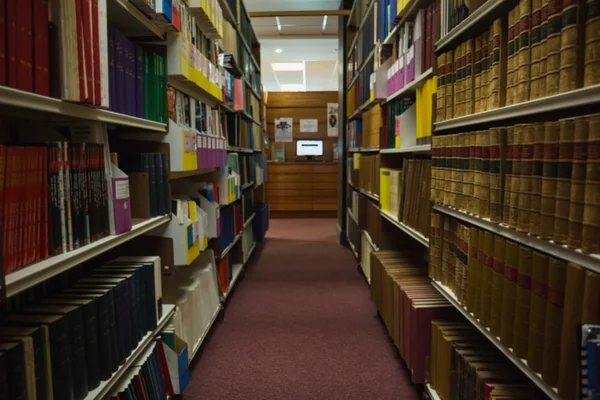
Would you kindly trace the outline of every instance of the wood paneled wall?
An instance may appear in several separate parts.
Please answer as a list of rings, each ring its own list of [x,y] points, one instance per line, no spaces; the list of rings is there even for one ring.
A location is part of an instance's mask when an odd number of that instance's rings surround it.
[[[316,160],[333,161],[333,152],[332,145],[338,141],[338,137],[327,137],[327,103],[338,103],[338,92],[270,92],[267,111],[267,121],[270,149],[270,159],[274,159],[274,148],[285,148],[285,161],[296,161],[296,140],[309,139],[322,139],[324,142],[324,157],[315,157]],[[293,143],[274,143],[274,118],[293,118]],[[304,132],[300,132],[300,119],[318,119],[318,132],[310,133]]]

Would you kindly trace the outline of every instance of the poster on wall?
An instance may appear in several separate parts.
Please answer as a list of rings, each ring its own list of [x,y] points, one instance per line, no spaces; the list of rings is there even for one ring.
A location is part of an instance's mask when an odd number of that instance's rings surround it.
[[[275,118],[275,142],[292,142],[292,138],[293,136],[292,132],[293,120],[292,118]]]
[[[327,112],[328,116],[327,123],[327,137],[338,137],[338,103],[327,103]]]
[[[300,122],[300,132],[318,132],[318,120],[316,119],[301,119]]]

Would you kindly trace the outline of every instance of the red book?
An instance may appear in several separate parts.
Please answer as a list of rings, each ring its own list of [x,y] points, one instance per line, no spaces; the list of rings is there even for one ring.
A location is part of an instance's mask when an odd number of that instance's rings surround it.
[[[7,30],[6,25],[6,7],[5,0],[0,0],[0,31],[3,35],[0,35],[0,85],[6,85],[7,81],[7,63],[6,56],[7,38],[6,34]]]
[[[40,259],[46,259],[49,255],[49,245],[48,241],[49,221],[48,211],[49,203],[49,195],[48,178],[50,161],[49,160],[48,147],[42,147],[42,152],[42,213],[40,222],[41,226],[40,241],[41,241],[40,248],[41,252],[40,255]]]
[[[174,391],[169,371],[165,353],[164,348],[165,345],[160,337],[158,337],[153,340],[156,342],[156,347],[159,360],[162,377],[165,385],[165,391],[168,396],[174,396]]]
[[[222,292],[225,293],[227,292],[229,285],[228,261],[228,259],[226,255],[219,263],[219,276],[222,288]]]
[[[17,67],[17,88],[29,92],[33,91],[33,71],[32,67],[33,53],[32,24],[32,5],[31,0],[14,1],[17,5]]]
[[[17,28],[17,1],[8,1],[6,8],[6,16],[5,14],[7,32],[6,36],[7,40],[6,48],[7,66],[7,84],[12,87],[17,88],[17,50],[18,44],[17,39],[18,35]]]
[[[33,85],[35,93],[47,96],[49,95],[49,41],[48,32],[49,26],[48,21],[49,17],[48,6],[48,0],[37,0],[38,4],[33,8],[33,26],[34,40],[33,45],[34,51],[33,55],[34,67]]]
[[[87,0],[92,2],[92,23],[91,27],[92,31],[93,61],[93,71],[94,93],[93,103],[96,105],[101,105],[101,86],[100,63],[99,33],[99,23],[98,4],[98,0]]]
[[[4,209],[5,189],[6,175],[7,171],[6,152],[6,145],[0,145],[0,226],[4,225]]]
[[[139,396],[141,396],[140,400],[147,400],[146,393],[140,374],[138,374],[134,379],[135,384],[137,388],[137,391],[136,391]]]
[[[23,177],[24,183],[22,195],[23,195],[23,210],[22,223],[21,248],[19,252],[21,255],[21,261],[19,267],[26,266],[29,262],[30,253],[31,249],[33,221],[33,209],[35,193],[35,185],[34,187],[35,175],[34,171],[35,165],[35,161],[32,156],[32,154],[35,150],[35,148],[29,147],[24,148],[25,161],[25,165]]]
[[[83,11],[83,22],[82,27],[83,33],[84,59],[86,92],[85,102],[94,104],[94,97],[93,93],[94,87],[93,60],[91,17],[92,9],[91,0],[79,0],[82,1]]]
[[[15,180],[13,178],[16,160],[15,150],[15,146],[8,146],[6,150],[5,179],[5,196],[3,207],[3,257],[5,273],[10,273],[13,269],[11,256],[12,256],[11,248],[12,240],[11,230],[12,226],[12,215],[14,192],[14,186]]]
[[[76,19],[77,41],[78,61],[79,83],[80,98],[79,101],[83,102],[87,102],[87,93],[86,70],[84,55],[85,49],[84,26],[84,0],[76,0]]]

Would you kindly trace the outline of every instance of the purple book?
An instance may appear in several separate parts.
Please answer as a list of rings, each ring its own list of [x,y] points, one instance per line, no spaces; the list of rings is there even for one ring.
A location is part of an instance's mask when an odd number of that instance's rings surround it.
[[[202,135],[198,133],[196,134],[197,138],[197,145],[196,149],[197,161],[197,168],[199,169],[203,169],[204,167],[203,148],[202,150],[203,139],[203,135]]]
[[[113,204],[114,218],[115,234],[121,234],[131,230],[132,226],[131,211],[131,207],[129,195],[129,179],[126,177],[112,177],[113,195]]]
[[[123,94],[125,89],[124,86],[124,67],[123,63],[124,59],[124,49],[123,36],[119,32],[115,30],[115,73],[116,77],[115,82],[115,106],[113,110],[118,113],[123,113]]]
[[[139,118],[144,118],[143,88],[144,84],[143,79],[143,52],[142,47],[136,46],[136,69],[135,74],[136,82],[136,112],[135,116]]]
[[[116,68],[115,57],[115,29],[111,27],[108,27],[108,35],[109,47],[108,51],[109,69],[109,111],[115,111],[116,102],[115,99],[115,78],[116,80],[115,72]]]

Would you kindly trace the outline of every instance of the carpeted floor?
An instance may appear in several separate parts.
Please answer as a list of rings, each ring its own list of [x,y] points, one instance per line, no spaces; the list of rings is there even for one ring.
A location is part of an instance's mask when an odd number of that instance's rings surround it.
[[[191,380],[183,399],[272,400],[342,399],[347,400],[410,400],[419,398],[376,313],[376,309],[369,298],[368,286],[356,268],[357,263],[350,251],[335,242],[335,219],[299,219],[295,220],[273,220],[262,251],[254,256],[244,278],[233,293],[227,306],[224,321],[216,325],[193,366]]]

